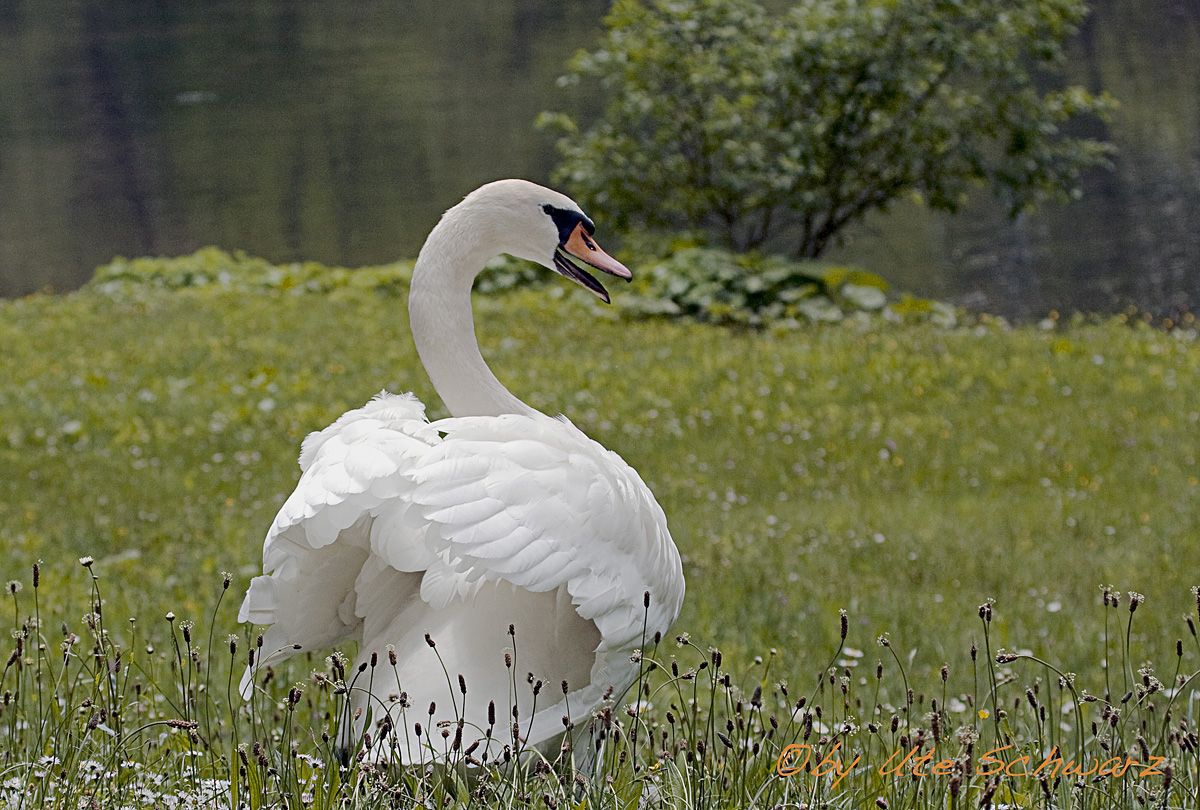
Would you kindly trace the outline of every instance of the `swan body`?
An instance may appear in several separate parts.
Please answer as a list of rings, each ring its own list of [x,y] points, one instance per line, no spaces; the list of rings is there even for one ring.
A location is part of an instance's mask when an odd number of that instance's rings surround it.
[[[263,575],[252,579],[238,619],[266,626],[258,659],[242,678],[242,695],[249,695],[257,669],[303,650],[321,650],[351,639],[360,642],[357,660],[346,669],[354,710],[340,731],[347,747],[371,733],[373,755],[403,763],[434,762],[452,755],[453,740],[461,734],[460,752],[476,743],[474,758],[556,747],[568,722],[582,733],[594,708],[621,697],[639,672],[630,653],[672,625],[685,594],[681,563],[660,506],[634,469],[562,418],[544,415],[512,395],[486,367],[475,340],[470,304],[471,282],[489,258],[503,252],[536,262],[570,278],[607,301],[607,291],[566,253],[618,278],[630,274],[591,240],[592,223],[566,196],[525,181],[509,180],[484,185],[446,213],[430,235],[414,268],[409,305],[414,344],[451,418],[430,422],[415,395],[383,393],[305,439],[299,460],[302,476],[268,531],[263,550]]]

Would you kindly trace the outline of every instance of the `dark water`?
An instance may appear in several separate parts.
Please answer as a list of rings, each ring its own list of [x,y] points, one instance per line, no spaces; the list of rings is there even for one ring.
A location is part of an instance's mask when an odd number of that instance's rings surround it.
[[[554,159],[550,141],[530,123],[545,108],[588,109],[590,101],[557,88],[554,81],[571,52],[596,40],[603,0],[483,0],[323,3],[288,0],[211,0],[205,3],[0,0],[0,295],[76,287],[113,254],[176,254],[212,242],[281,260],[300,258],[355,265],[411,256],[440,212],[482,181],[510,175],[545,181]],[[841,255],[866,264],[913,291],[1024,317],[1056,308],[1112,309],[1130,302],[1158,311],[1195,307],[1200,298],[1200,6],[1197,0],[1103,0],[1073,48],[1072,79],[1112,91],[1124,104],[1108,133],[1122,149],[1115,172],[1089,177],[1085,200],[1009,223],[984,199],[955,220],[906,205],[859,229]]]

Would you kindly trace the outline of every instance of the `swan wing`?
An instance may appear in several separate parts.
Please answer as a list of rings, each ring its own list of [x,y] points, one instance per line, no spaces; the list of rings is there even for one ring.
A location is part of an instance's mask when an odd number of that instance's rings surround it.
[[[580,616],[595,623],[601,634],[601,649],[627,649],[640,643],[644,623],[647,635],[665,631],[679,613],[684,589],[680,559],[660,506],[637,473],[616,454],[584,435],[565,418],[513,414],[494,417],[461,417],[435,421],[430,426],[445,436],[407,474],[416,485],[409,496],[422,511],[440,551],[438,577],[425,576],[421,596],[433,606],[442,605],[481,581],[503,580],[535,593],[566,587]],[[647,592],[651,598],[648,612],[642,601]]]
[[[324,430],[310,434],[304,441],[299,461],[303,476],[281,508],[266,536],[263,551],[263,574],[252,579],[239,612],[239,621],[268,626],[256,662],[257,667],[285,659],[299,650],[330,647],[355,634],[362,620],[357,614],[356,583],[372,555],[401,571],[423,571],[435,558],[424,544],[421,524],[408,527],[410,502],[401,495],[410,486],[402,474],[440,438],[425,418],[424,405],[411,394],[394,395],[383,392],[362,407],[347,412]],[[248,696],[251,673],[248,667],[240,688]]]
[[[679,612],[684,591],[681,563],[661,509],[647,486],[629,465],[578,430],[567,419],[533,415],[449,418],[431,423],[443,436],[406,475],[416,484],[409,495],[426,520],[438,558],[422,579],[421,598],[436,611],[470,604],[474,592],[508,584],[531,594],[551,594],[596,630],[589,635],[572,629],[569,638],[554,638],[553,627],[540,638],[516,640],[536,658],[557,662],[583,658],[590,666],[590,677],[570,693],[569,706],[590,710],[611,686],[619,696],[637,674],[629,652],[671,625]],[[561,729],[563,702],[558,689],[559,702],[548,701],[532,720],[527,737],[532,744]],[[587,638],[596,645],[586,650],[577,649]]]

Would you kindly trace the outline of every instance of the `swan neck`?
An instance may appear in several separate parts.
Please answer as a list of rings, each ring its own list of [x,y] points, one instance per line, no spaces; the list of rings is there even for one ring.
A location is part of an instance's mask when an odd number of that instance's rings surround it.
[[[533,414],[539,413],[511,393],[494,375],[482,357],[475,334],[471,302],[471,291],[475,277],[497,252],[486,245],[491,242],[479,230],[468,227],[470,218],[460,205],[446,213],[425,242],[414,267],[409,296],[410,323],[417,352],[437,393],[453,416],[493,416],[510,413]]]

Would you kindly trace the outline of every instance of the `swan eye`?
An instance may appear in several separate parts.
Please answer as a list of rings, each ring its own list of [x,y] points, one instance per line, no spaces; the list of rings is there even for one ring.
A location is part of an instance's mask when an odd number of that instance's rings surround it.
[[[564,244],[569,240],[577,225],[581,224],[588,235],[594,234],[595,230],[594,224],[587,216],[576,210],[564,209],[548,204],[543,204],[542,209],[553,221],[559,233],[559,241],[560,245]]]

